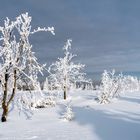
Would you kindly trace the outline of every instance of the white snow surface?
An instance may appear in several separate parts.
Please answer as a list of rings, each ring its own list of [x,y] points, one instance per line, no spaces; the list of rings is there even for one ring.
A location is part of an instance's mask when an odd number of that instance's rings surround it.
[[[69,92],[69,96],[67,101],[63,101],[63,99],[58,99],[55,107],[51,107],[39,109],[35,110],[31,118],[28,117],[26,113],[20,113],[13,105],[8,116],[8,121],[5,123],[0,123],[0,140],[140,140],[140,92],[126,93],[118,99],[113,100],[110,104],[99,104],[94,100],[97,95],[97,91],[86,91],[77,90]],[[74,120],[67,122],[62,120],[61,117],[65,110],[65,104],[71,100],[71,106],[74,113]],[[2,112],[0,108],[0,116]]]

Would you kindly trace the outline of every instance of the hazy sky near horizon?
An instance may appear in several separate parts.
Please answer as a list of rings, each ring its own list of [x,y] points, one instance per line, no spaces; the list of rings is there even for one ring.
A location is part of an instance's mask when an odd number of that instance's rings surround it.
[[[54,36],[49,33],[38,33],[31,37],[31,41],[34,47],[34,50],[41,63],[47,62],[49,66],[50,63],[54,61],[59,57],[63,56],[62,48],[67,38],[71,38],[73,41],[72,46],[72,51],[78,55],[75,61],[80,62],[86,64],[86,72],[95,72],[102,71],[105,69],[115,69],[118,71],[140,71],[140,0],[0,0],[0,25],[2,25],[4,20],[6,16],[13,19],[20,14],[25,12],[29,12],[33,19],[32,24],[33,27],[42,26],[54,26],[56,35]]]

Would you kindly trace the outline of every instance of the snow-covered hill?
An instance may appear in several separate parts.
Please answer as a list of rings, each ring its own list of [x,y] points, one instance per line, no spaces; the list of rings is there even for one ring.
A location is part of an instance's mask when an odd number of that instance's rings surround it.
[[[5,123],[0,123],[0,140],[28,140],[32,139],[37,140],[140,140],[140,92],[127,93],[119,99],[113,100],[113,102],[109,104],[105,104],[103,105],[99,104],[94,100],[96,96],[96,91],[73,91],[69,93],[68,101],[64,101],[61,99],[57,100],[57,103],[55,107],[36,109],[31,117],[25,112],[20,114],[14,106],[12,108],[9,114],[8,121]],[[69,122],[65,121],[60,118],[65,111],[65,106],[71,99],[71,106],[75,116],[73,120]]]

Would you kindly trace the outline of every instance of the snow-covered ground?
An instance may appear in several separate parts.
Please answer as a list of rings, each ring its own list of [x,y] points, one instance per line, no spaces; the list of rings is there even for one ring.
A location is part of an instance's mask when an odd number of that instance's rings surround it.
[[[112,103],[103,105],[98,104],[94,99],[96,96],[96,91],[72,91],[69,97],[67,102],[71,101],[73,111],[75,116],[74,120],[67,122],[62,120],[61,117],[65,110],[65,101],[61,100],[57,100],[57,106],[53,107],[41,109],[36,109],[33,116],[31,118],[26,115],[28,114],[20,113],[15,108],[10,111],[7,123],[0,123],[0,140],[59,140],[140,140],[140,92],[127,93],[117,100],[114,100]]]

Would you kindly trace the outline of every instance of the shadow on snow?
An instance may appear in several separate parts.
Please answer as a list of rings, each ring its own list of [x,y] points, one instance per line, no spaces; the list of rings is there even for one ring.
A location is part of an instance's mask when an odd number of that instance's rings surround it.
[[[114,113],[108,114],[107,112],[100,110],[96,110],[92,108],[86,109],[88,108],[77,107],[73,107],[73,109],[75,113],[76,118],[75,121],[77,122],[81,125],[90,125],[93,129],[94,133],[102,140],[139,140],[140,138],[140,114],[133,113],[127,112],[122,112],[118,114]]]

